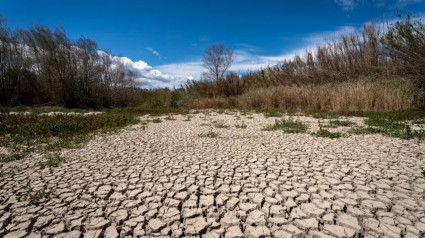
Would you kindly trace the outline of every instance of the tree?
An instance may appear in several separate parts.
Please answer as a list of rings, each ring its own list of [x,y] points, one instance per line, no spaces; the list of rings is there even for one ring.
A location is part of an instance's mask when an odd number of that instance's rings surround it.
[[[233,50],[227,48],[222,44],[216,44],[210,46],[206,48],[205,53],[203,57],[203,66],[208,70],[207,75],[211,77],[215,80],[222,78],[231,65],[234,59]]]

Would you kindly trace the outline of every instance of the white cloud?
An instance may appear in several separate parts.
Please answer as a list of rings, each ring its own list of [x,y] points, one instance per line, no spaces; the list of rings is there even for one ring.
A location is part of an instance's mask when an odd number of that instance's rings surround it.
[[[159,52],[150,47],[147,47],[149,48],[145,48],[153,54],[159,57],[160,57],[162,56],[158,53]]]
[[[396,4],[394,5],[397,7],[404,7],[410,4],[418,3],[424,1],[422,0],[397,0]]]
[[[349,11],[347,10],[352,10],[354,8],[355,4],[354,0],[334,0],[336,4],[340,5],[343,9],[344,10]]]

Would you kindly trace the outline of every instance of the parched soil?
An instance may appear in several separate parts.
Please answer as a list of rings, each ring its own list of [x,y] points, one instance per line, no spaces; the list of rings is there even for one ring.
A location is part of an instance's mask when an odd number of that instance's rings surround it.
[[[163,115],[161,123],[138,124],[127,128],[115,134],[98,136],[81,149],[63,151],[61,156],[68,159],[56,167],[40,168],[39,163],[45,160],[44,155],[33,155],[23,160],[6,163],[0,166],[0,237],[131,237],[417,237],[425,233],[425,180],[419,168],[425,165],[425,142],[385,137],[381,135],[353,135],[336,139],[315,137],[309,134],[287,134],[280,131],[262,131],[263,127],[274,122],[274,118],[266,118],[261,114],[243,115],[235,111],[234,115],[211,113],[193,114],[189,122],[184,115],[174,115],[175,120],[165,120]],[[310,132],[317,130],[317,118],[300,117],[310,125]],[[221,121],[230,128],[216,128],[208,124],[215,120]],[[200,137],[199,133],[218,132],[218,138]],[[247,125],[246,129],[236,128],[242,121]],[[359,123],[360,118],[349,118]],[[154,118],[145,116],[141,120]]]

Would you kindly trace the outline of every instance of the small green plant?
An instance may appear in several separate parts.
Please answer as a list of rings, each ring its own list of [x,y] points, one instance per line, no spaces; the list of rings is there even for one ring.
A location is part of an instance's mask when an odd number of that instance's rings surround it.
[[[342,135],[342,133],[338,132],[332,132],[328,130],[324,129],[321,127],[320,126],[319,130],[311,134],[318,137],[336,138],[340,138]]]
[[[155,119],[150,120],[150,122],[155,123],[160,123],[163,121],[159,118],[155,118]]]
[[[12,152],[14,153],[6,154],[0,154],[0,162],[3,163],[7,163],[12,161],[19,160],[25,157],[26,153],[20,152]]]
[[[215,185],[217,181],[218,177],[218,170],[216,170],[213,175],[213,185]]]
[[[349,132],[353,134],[381,134],[386,136],[395,137],[403,139],[415,139],[413,138],[421,139],[425,138],[425,131],[414,131],[408,124],[390,119],[382,118],[369,118],[365,120],[366,127],[359,127],[351,129]]]
[[[272,111],[264,113],[264,116],[267,117],[282,117],[283,115],[283,113],[278,111]]]
[[[171,115],[168,116],[163,119],[168,120],[177,120]]]
[[[262,129],[266,131],[278,130],[282,130],[286,133],[305,133],[309,127],[298,119],[296,120],[291,117],[287,119],[275,120],[275,124],[266,126],[266,127]]]
[[[40,162],[40,166],[41,168],[50,167],[56,167],[60,164],[65,161],[65,158],[59,155],[61,154],[58,153],[54,153],[52,154],[48,154],[46,157],[46,161],[42,162]]]
[[[382,128],[388,130],[401,130],[406,128],[407,124],[406,124],[402,122],[390,119],[381,118],[373,117],[374,118],[369,118],[364,121],[365,124],[369,126],[372,126]]]
[[[24,201],[28,201],[30,205],[33,205],[38,206],[40,202],[40,200],[48,196],[49,194],[45,192],[44,188],[39,190],[35,191],[30,186],[23,194],[19,194],[17,197],[17,199],[19,202]]]
[[[187,115],[185,119],[182,121],[191,121],[192,116],[188,115]]]
[[[355,125],[355,123],[351,121],[347,120],[330,120],[328,125],[324,126],[327,127],[335,128],[340,127],[348,127],[354,125]]]
[[[412,124],[416,124],[420,125],[421,124],[425,124],[425,119],[419,119],[412,121]]]
[[[225,121],[214,121],[210,124],[216,128],[226,129],[230,127],[223,122]]]
[[[236,124],[235,127],[241,129],[246,129],[247,127],[247,125],[243,122],[240,124]]]
[[[315,113],[311,115],[313,118],[320,119],[335,119],[339,118],[339,116],[335,114],[325,113]]]
[[[215,132],[210,131],[207,133],[202,133],[197,136],[201,137],[214,138],[215,138],[219,136],[219,134]]]

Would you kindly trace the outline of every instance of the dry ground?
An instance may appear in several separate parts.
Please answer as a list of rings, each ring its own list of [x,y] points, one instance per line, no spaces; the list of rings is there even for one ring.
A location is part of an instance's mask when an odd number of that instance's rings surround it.
[[[418,237],[425,232],[425,188],[424,179],[420,172],[420,166],[425,165],[425,143],[414,140],[403,140],[376,135],[363,135],[332,139],[315,137],[309,134],[286,134],[281,131],[261,131],[265,125],[273,123],[275,118],[265,118],[262,114],[244,115],[233,115],[210,113],[193,114],[189,122],[186,116],[174,115],[175,120],[164,120],[160,123],[139,124],[125,129],[116,134],[96,137],[82,149],[63,151],[62,156],[69,159],[56,167],[40,168],[39,162],[44,160],[43,155],[33,155],[29,158],[1,165],[0,192],[0,237],[136,237],[368,237]],[[215,120],[222,120],[229,128],[217,128],[203,125]],[[310,125],[310,131],[317,130],[317,118],[300,117]],[[219,132],[217,138],[199,137],[199,133],[206,133],[210,131]],[[243,121],[247,125],[246,129],[235,128]],[[360,118],[349,118],[354,121],[361,122]]]

